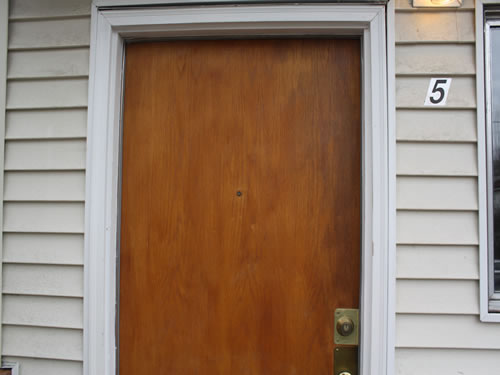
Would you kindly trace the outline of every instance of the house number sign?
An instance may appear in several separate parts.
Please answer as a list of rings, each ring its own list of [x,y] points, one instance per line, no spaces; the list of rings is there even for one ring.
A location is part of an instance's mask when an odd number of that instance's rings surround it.
[[[424,105],[427,106],[442,106],[446,105],[446,102],[452,78],[431,78],[428,89],[426,99]]]

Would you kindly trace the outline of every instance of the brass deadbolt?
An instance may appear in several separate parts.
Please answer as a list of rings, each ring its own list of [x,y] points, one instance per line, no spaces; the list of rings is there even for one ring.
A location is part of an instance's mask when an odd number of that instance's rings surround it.
[[[337,326],[336,324],[337,332],[342,336],[348,336],[352,334],[354,330],[354,323],[352,319],[346,316],[341,316],[337,321]]]
[[[333,375],[359,375],[358,368],[358,348],[354,346],[337,346],[334,351],[334,368]]]

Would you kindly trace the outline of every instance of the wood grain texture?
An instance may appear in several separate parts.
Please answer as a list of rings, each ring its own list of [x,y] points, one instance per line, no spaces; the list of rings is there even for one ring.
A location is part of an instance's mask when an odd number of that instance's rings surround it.
[[[333,374],[333,312],[340,307],[359,307],[361,194],[360,45],[359,40],[186,41],[131,44],[127,48],[123,151],[120,270],[120,374],[152,373],[161,374]]]

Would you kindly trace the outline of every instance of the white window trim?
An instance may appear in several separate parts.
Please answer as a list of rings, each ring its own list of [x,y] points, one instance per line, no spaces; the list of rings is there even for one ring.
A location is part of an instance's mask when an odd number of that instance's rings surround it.
[[[394,373],[394,230],[395,216],[393,196],[395,189],[394,158],[394,114],[393,71],[388,76],[387,53],[393,61],[393,48],[386,49],[385,7],[380,5],[283,5],[187,7],[113,9],[101,10],[94,4],[92,13],[86,188],[84,327],[84,375],[114,375],[116,371],[116,342],[115,338],[117,277],[116,268],[119,213],[120,134],[124,38],[141,38],[213,35],[293,35],[316,34],[337,35],[356,34],[362,37],[363,83],[362,114],[363,118],[363,211],[361,321],[363,327],[360,346],[362,375],[389,375]],[[113,5],[114,0],[98,0],[100,5]],[[389,77],[391,92],[386,91]]]
[[[479,251],[480,273],[480,319],[484,322],[500,322],[500,313],[495,312],[491,312],[490,304],[495,304],[492,281],[491,263],[493,248],[489,242],[489,227],[492,223],[492,218],[488,218],[492,211],[488,209],[488,198],[489,194],[488,181],[489,169],[488,171],[487,128],[487,109],[486,105],[487,93],[489,89],[489,83],[486,78],[485,63],[485,41],[484,34],[485,30],[484,17],[484,6],[490,4],[500,4],[500,0],[477,0],[476,5],[476,86],[477,108],[478,167],[479,211]]]
[[[3,197],[4,181],[4,158],[5,136],[6,109],[7,75],[8,47],[8,34],[9,12],[9,0],[0,0],[0,196]],[[0,228],[3,228],[3,199],[0,199]],[[0,259],[3,259],[3,232],[0,230]],[[2,351],[2,327],[0,323],[0,354]],[[2,275],[3,263],[0,267],[0,290],[2,290]],[[2,319],[2,298],[0,298],[0,322]]]

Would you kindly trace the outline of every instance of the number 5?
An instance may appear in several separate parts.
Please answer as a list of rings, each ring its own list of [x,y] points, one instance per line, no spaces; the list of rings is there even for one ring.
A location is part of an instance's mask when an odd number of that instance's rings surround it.
[[[424,105],[429,106],[445,106],[449,90],[451,83],[451,78],[431,78],[428,89],[426,99]]]

